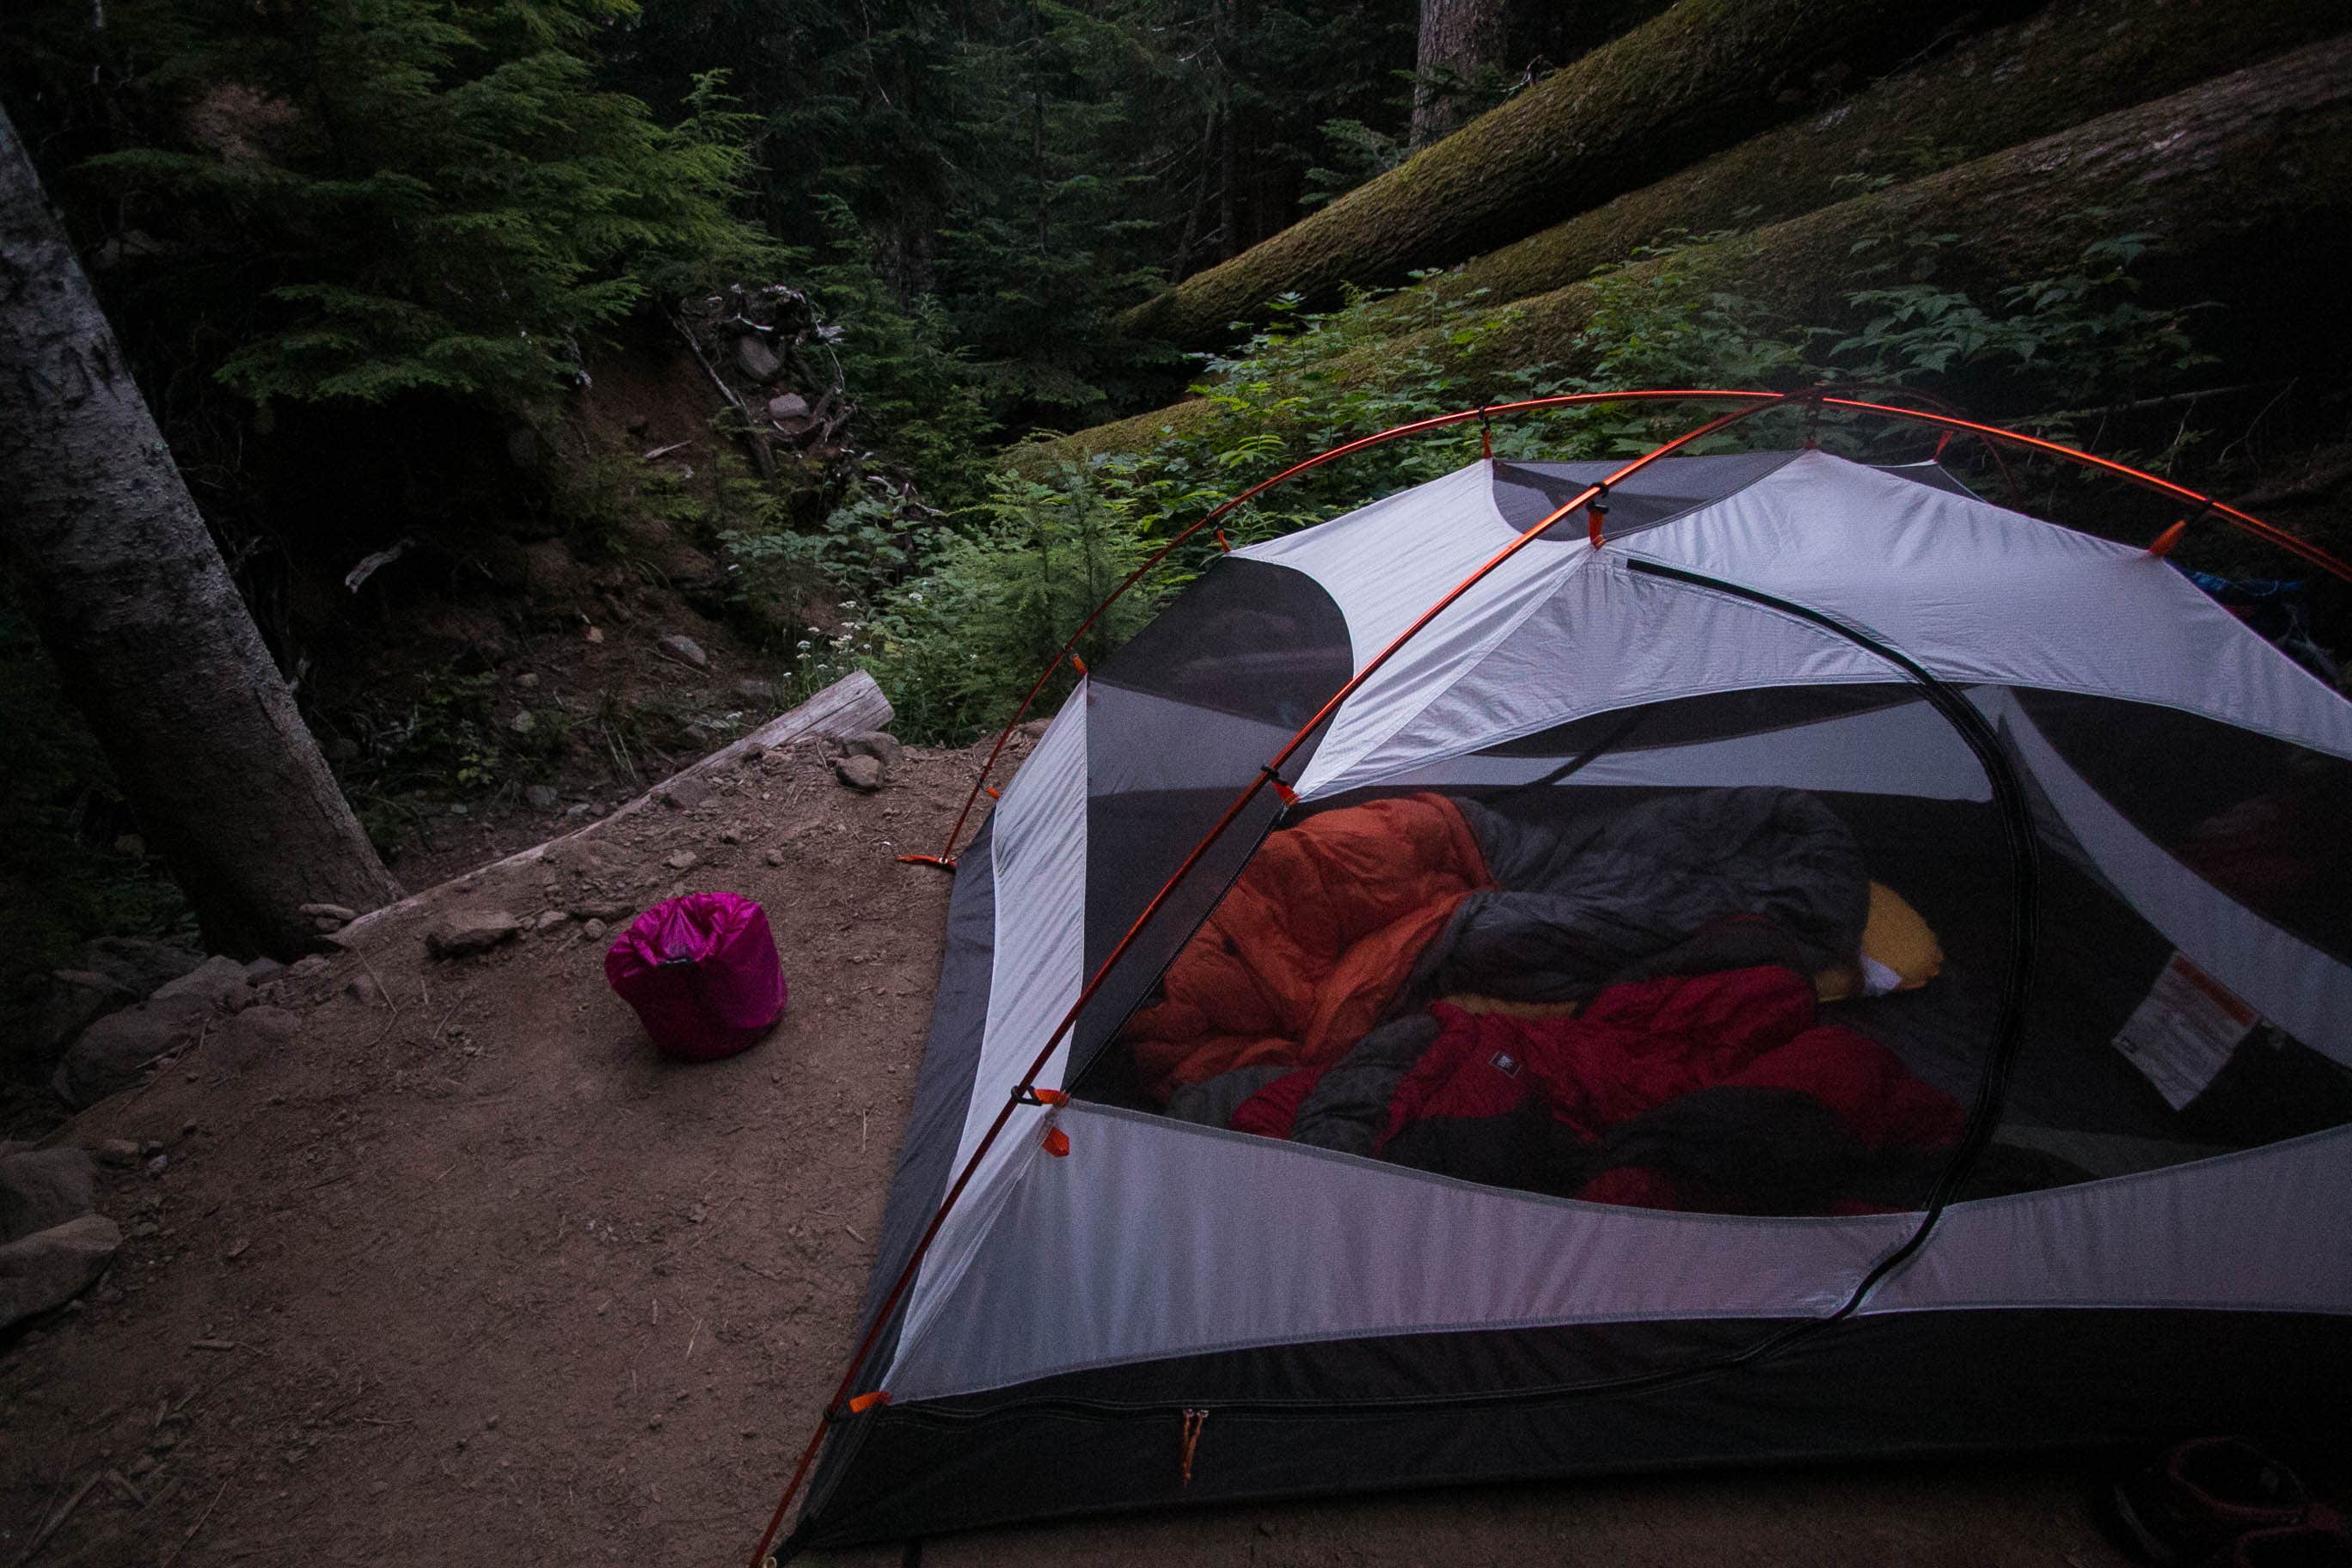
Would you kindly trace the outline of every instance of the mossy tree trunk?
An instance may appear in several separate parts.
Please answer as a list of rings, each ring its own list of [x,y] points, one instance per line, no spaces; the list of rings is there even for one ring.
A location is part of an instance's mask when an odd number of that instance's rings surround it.
[[[350,811],[231,580],[6,115],[0,111],[0,542],[32,617],[152,846],[165,857],[215,947],[240,954],[299,952],[312,941],[306,901],[372,910],[401,894]]]
[[[1489,250],[1674,172],[1797,112],[1835,84],[1886,68],[1979,10],[1958,0],[1686,0],[1590,54],[1391,172],[1225,263],[1200,273],[1121,318],[1127,331],[1191,347],[1222,341],[1231,321],[1250,317],[1286,291],[1328,300],[1343,286],[1396,282],[1412,269],[1446,265]]]
[[[1762,226],[1833,204],[1844,194],[1843,176],[1910,180],[2184,89],[2279,52],[2327,37],[2345,23],[2343,0],[2274,0],[2251,8],[2233,0],[2181,0],[2158,10],[2140,0],[2068,0],[2025,20],[1969,38],[1929,64],[1886,78],[1834,110],[1766,132],[1676,174],[1481,257],[1432,281],[1438,296],[1500,304],[1574,283],[1664,236]]]
[[[2352,35],[2304,47],[2254,67],[1906,184],[1853,198],[1674,258],[1673,266],[1706,268],[1710,282],[1795,321],[1824,325],[1851,324],[1860,246],[1884,248],[1915,236],[1950,235],[1936,254],[1938,285],[1983,292],[2063,270],[2093,242],[2128,232],[2155,233],[2165,250],[2155,271],[2183,279],[2187,298],[2214,298],[2223,304],[2273,306],[2274,279],[2305,269],[2297,256],[2341,253],[2352,241]],[[1504,394],[1506,373],[1535,365],[1570,374],[1585,368],[1582,340],[1601,296],[1582,281],[1488,310],[1475,364]],[[1213,405],[1195,400],[1019,451],[1022,466],[1141,447],[1209,420]],[[1324,374],[1345,384],[1381,384],[1385,369],[1435,345],[1408,335],[1330,363]],[[2309,300],[2313,333],[2323,337],[2344,329],[2352,303],[2338,297]],[[1668,263],[1651,260],[1618,275],[1634,284]]]

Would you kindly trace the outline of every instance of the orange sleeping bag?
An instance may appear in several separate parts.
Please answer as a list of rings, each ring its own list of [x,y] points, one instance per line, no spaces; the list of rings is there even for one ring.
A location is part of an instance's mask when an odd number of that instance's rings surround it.
[[[1495,887],[1475,837],[1452,802],[1435,794],[1423,794],[1322,813],[1271,836],[1163,977],[1164,999],[1138,1012],[1126,1030],[1143,1087],[1162,1102],[1174,1089],[1242,1066],[1320,1066],[1343,1053],[1373,1026],[1409,974],[1416,959],[1468,894]]]

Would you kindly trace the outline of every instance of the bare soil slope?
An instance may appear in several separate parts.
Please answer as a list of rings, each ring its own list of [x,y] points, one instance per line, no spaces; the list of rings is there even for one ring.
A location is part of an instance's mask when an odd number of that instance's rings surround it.
[[[741,1561],[847,1347],[922,1044],[949,880],[892,857],[938,846],[978,755],[909,751],[878,795],[843,790],[814,742],[724,773],[703,804],[635,814],[603,835],[604,886],[638,904],[682,884],[741,889],[767,905],[794,992],[785,1023],[755,1050],[719,1065],[664,1067],[601,979],[603,942],[572,921],[478,958],[432,963],[413,935],[338,958],[324,974],[275,985],[299,1026],[282,1059],[240,1060],[209,1041],[150,1082],[89,1111],[60,1136],[161,1142],[162,1169],[107,1168],[101,1206],[131,1234],[104,1284],[0,1345],[0,1561],[14,1563],[60,1512],[34,1564],[704,1564]],[[932,1542],[932,1564],[1007,1561],[1342,1564],[1518,1563],[2101,1564],[2118,1561],[2097,1535],[2075,1470],[2045,1465],[1848,1471],[1533,1487],[1107,1521]],[[852,1554],[879,1568],[897,1550]]]

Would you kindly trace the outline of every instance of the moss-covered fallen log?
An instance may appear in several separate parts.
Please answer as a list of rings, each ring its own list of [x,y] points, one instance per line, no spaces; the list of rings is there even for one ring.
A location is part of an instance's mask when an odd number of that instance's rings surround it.
[[[1865,286],[1855,247],[1884,251],[1914,237],[1948,236],[1935,250],[1938,284],[1984,292],[2066,269],[2095,242],[2129,232],[2155,233],[2166,251],[2156,275],[2186,279],[2191,298],[2272,307],[2276,277],[2304,270],[2293,256],[2339,252],[2352,236],[2352,35],[2314,45],[2128,110],[1896,186],[1861,195],[1729,240],[1625,268],[1610,287],[1635,286],[1668,266],[1706,271],[1711,283],[1790,320],[1830,326],[1852,322],[1851,294]],[[1474,373],[1501,395],[1509,373],[1532,366],[1578,374],[1601,289],[1585,280],[1485,311]],[[1017,451],[1020,466],[1149,447],[1168,432],[1199,428],[1215,410],[1198,399]],[[1408,334],[1330,363],[1324,374],[1341,382],[1377,385],[1388,366],[1414,363],[1430,344]],[[2334,299],[2310,301],[2315,331],[2341,330],[2352,303]]]
[[[1911,179],[2074,126],[2330,36],[2345,24],[2343,0],[2276,0],[2253,7],[2231,0],[2180,0],[2159,9],[2141,0],[2063,0],[2032,17],[1969,38],[1932,62],[1889,77],[1828,113],[1775,128],[1665,179],[1468,262],[1431,282],[1440,299],[1479,298],[1495,306],[1574,283],[1665,235],[1759,226],[1836,203],[1850,177]]]
[[[1343,286],[1396,282],[1411,270],[1450,264],[1483,253],[1695,163],[1819,101],[1808,89],[1884,69],[1979,9],[1951,0],[1684,0],[1663,14],[1586,56],[1402,165],[1233,259],[1201,273],[1121,318],[1129,333],[1192,347],[1222,341],[1229,325],[1286,292],[1326,300]]]

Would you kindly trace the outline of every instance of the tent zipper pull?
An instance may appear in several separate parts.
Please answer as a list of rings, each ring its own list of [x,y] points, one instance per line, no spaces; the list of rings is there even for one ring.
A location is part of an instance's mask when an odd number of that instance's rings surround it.
[[[1210,1413],[1206,1408],[1185,1408],[1182,1413],[1181,1470],[1181,1484],[1188,1488],[1192,1477],[1194,1456],[1202,1432]]]

